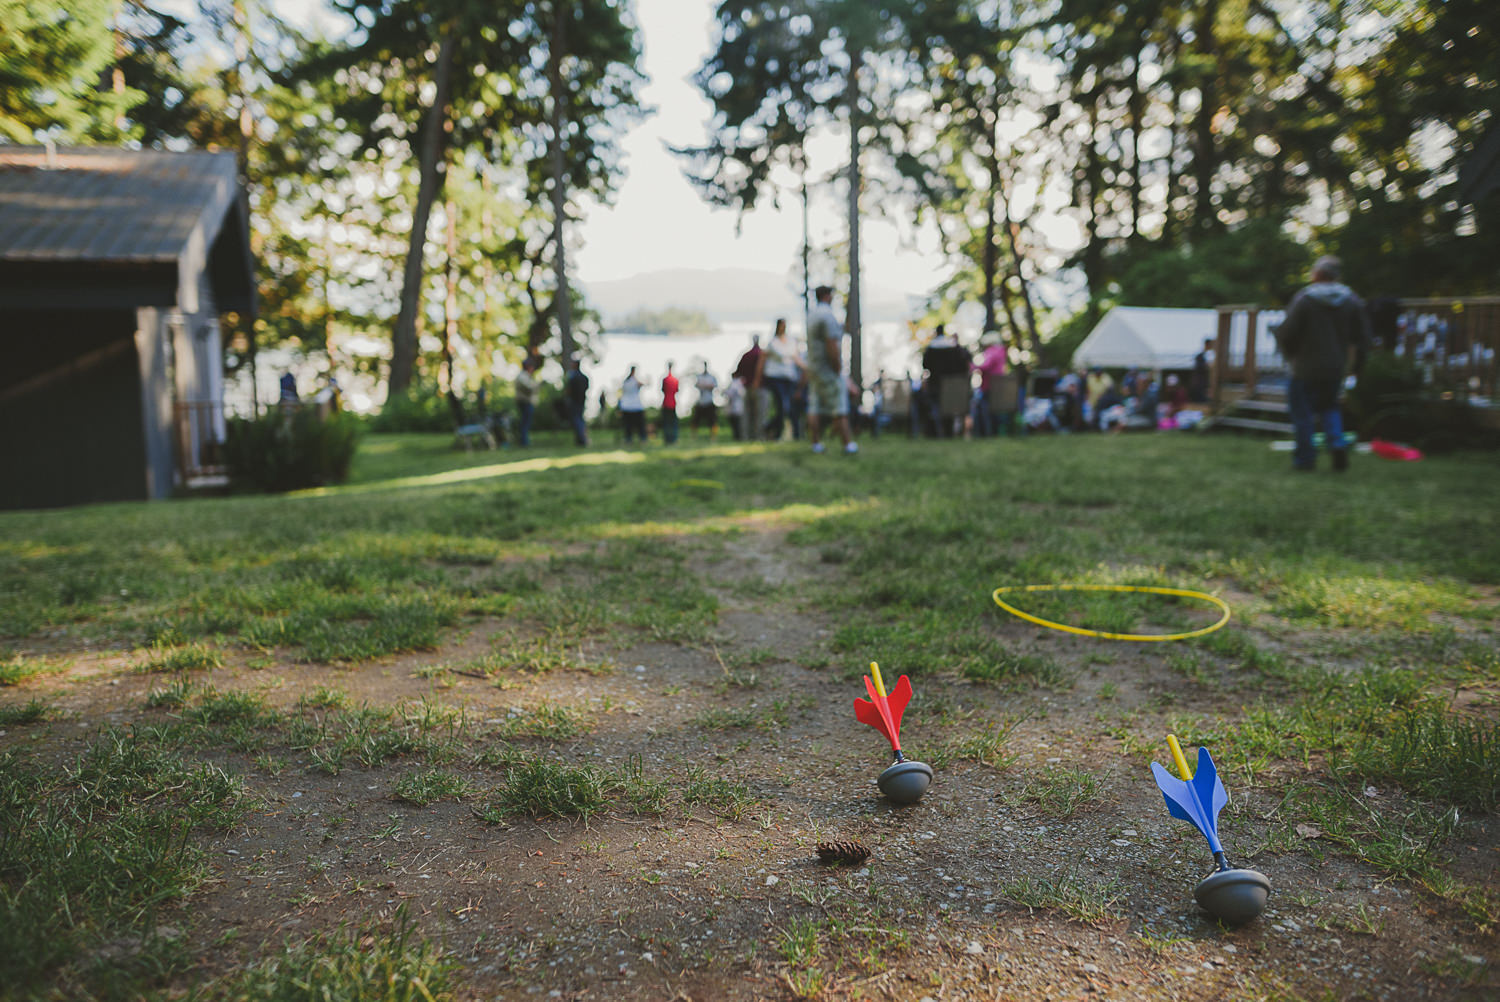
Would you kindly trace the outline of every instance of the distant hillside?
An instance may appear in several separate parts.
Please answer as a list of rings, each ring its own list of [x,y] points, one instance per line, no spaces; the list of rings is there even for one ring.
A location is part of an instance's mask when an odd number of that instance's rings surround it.
[[[589,305],[600,312],[608,326],[620,323],[639,311],[659,311],[671,307],[702,312],[714,323],[762,321],[769,317],[800,315],[802,290],[785,276],[761,270],[725,268],[721,269],[677,269],[649,272],[623,279],[582,283]],[[865,319],[870,321],[900,319],[905,317],[905,301],[881,300],[866,289]]]
[[[668,335],[683,334],[698,335],[717,332],[717,327],[702,310],[670,306],[662,309],[638,309],[617,320],[611,320],[610,326],[624,332],[658,335]]]

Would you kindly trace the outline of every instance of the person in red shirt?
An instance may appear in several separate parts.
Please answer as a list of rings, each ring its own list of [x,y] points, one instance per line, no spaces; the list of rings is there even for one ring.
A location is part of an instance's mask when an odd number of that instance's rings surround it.
[[[661,415],[661,427],[664,444],[672,444],[677,441],[679,428],[678,424],[677,401],[679,382],[673,373],[673,362],[669,361],[667,365],[667,372],[662,382],[663,401]]]

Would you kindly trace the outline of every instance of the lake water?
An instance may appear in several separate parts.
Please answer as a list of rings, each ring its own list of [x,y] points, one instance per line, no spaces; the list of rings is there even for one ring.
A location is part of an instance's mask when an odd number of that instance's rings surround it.
[[[648,409],[661,406],[660,384],[670,360],[682,385],[678,409],[686,415],[697,398],[692,381],[706,361],[723,389],[741,355],[750,347],[752,335],[761,334],[762,344],[768,342],[774,326],[768,323],[725,323],[713,334],[659,336],[610,332],[599,337],[592,346],[597,359],[585,362],[584,369],[591,382],[589,413],[597,413],[599,391],[605,391],[613,405],[630,365],[637,365]],[[891,379],[901,378],[918,361],[920,350],[907,325],[881,321],[864,326],[864,375],[867,386],[883,368]],[[283,372],[292,371],[305,398],[322,386],[328,367],[325,359],[307,357],[280,347],[261,351],[257,365],[259,398],[263,406],[278,398],[278,379]],[[338,371],[338,377],[347,406],[360,413],[378,410],[384,389],[372,375]],[[241,378],[226,385],[226,403],[231,414],[248,414],[250,394],[247,379]],[[562,368],[550,359],[541,371],[542,380],[556,384],[562,381]],[[494,373],[495,382],[508,381],[515,376],[515,367],[502,365]],[[386,344],[372,337],[361,340],[371,355],[381,354]],[[806,354],[805,339],[799,336],[796,326],[792,337]],[[848,346],[845,340],[844,357],[847,366]]]
[[[723,389],[740,357],[750,346],[752,335],[760,334],[762,346],[771,338],[772,324],[726,323],[714,334],[660,336],[614,333],[603,335],[595,345],[598,361],[585,364],[584,371],[591,379],[591,410],[597,409],[597,397],[602,388],[613,402],[632,363],[638,367],[638,377],[647,389],[644,395],[648,408],[660,406],[660,383],[670,360],[682,385],[678,409],[685,414],[696,400],[696,390],[689,388],[705,361]],[[864,326],[864,379],[868,385],[883,367],[889,378],[901,378],[921,353],[906,325],[888,322]],[[806,341],[794,333],[793,338],[806,355]],[[845,340],[844,356],[847,367],[848,344]]]

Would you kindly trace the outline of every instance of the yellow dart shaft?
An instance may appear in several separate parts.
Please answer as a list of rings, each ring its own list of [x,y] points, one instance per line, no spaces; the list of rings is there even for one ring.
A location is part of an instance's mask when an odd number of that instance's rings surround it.
[[[1180,778],[1186,781],[1191,781],[1193,777],[1183,752],[1176,736],[1169,733],[1167,740]]]
[[[879,669],[878,663],[872,661],[870,664],[870,671],[877,694],[884,699],[887,695]]]

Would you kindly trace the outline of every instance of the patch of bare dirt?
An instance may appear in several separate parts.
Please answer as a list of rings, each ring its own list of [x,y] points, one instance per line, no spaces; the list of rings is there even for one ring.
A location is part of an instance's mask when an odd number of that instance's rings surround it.
[[[1393,1000],[1494,998],[1496,945],[1433,896],[1355,862],[1313,838],[1288,842],[1279,811],[1287,778],[1269,775],[1235,789],[1220,826],[1232,861],[1265,871],[1275,888],[1265,915],[1242,930],[1224,930],[1197,909],[1190,892],[1211,864],[1203,839],[1166,814],[1141,750],[1179,720],[1234,716],[1255,699],[1259,680],[1211,657],[1200,680],[1168,665],[1169,645],[1122,645],[1043,632],[1005,616],[994,627],[1008,646],[1057,661],[1065,680],[1051,687],[987,685],[924,677],[902,733],[912,757],[949,756],[920,804],[895,810],[873,785],[890,754],[879,735],[854,721],[850,701],[863,690],[839,668],[807,668],[803,652],[825,648],[834,624],[786,599],[785,589],[830,571],[774,530],[727,535],[708,572],[723,606],[712,643],[697,647],[644,642],[590,652],[618,667],[604,676],[568,670],[491,680],[420,670],[477,657],[506,622],[470,623],[439,650],[346,668],[280,663],[255,670],[242,661],[194,677],[217,687],[258,689],[283,708],[320,685],[381,706],[423,698],[467,708],[476,747],[517,708],[564,704],[589,715],[592,731],[569,742],[526,741],[530,753],[617,772],[637,762],[644,778],[667,782],[674,799],[662,816],[637,815],[619,806],[588,820],[483,820],[475,813],[484,796],[416,808],[393,795],[400,776],[424,766],[404,759],[327,776],[289,757],[275,772],[226,750],[220,757],[246,773],[261,803],[234,832],[204,838],[214,877],[170,922],[185,929],[207,973],[229,970],[287,938],[391,915],[403,905],[460,960],[460,998],[673,999],[855,998],[1204,1000],[1308,997]],[[119,661],[80,656],[80,670],[27,685],[67,711],[61,720],[13,731],[0,742],[75,750],[98,723],[159,719],[141,703],[161,678],[124,673]],[[1500,884],[1500,830],[1490,817],[1465,824],[1452,848],[1455,873],[1483,887]],[[1033,793],[1039,781],[1069,770],[1096,779],[1094,793],[1071,814],[1060,814]],[[1015,721],[1000,768],[952,757],[951,743]],[[873,853],[863,867],[831,870],[815,863],[814,844],[831,838],[860,839]],[[732,809],[680,801],[689,783],[706,778],[744,785],[746,803]],[[447,766],[484,791],[503,777],[463,757]],[[1017,903],[1050,888],[1092,915]],[[716,710],[735,711],[746,725],[710,723]]]

